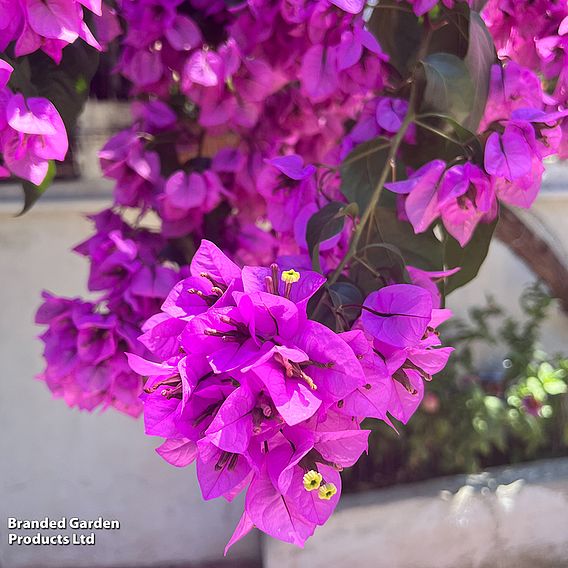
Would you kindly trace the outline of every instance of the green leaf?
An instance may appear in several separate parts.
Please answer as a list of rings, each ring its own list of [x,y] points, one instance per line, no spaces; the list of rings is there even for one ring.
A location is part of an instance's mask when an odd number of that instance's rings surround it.
[[[543,402],[546,398],[546,393],[539,379],[535,377],[528,377],[526,381],[526,388],[531,395],[535,397],[539,401]]]
[[[404,78],[410,75],[416,61],[419,47],[424,30],[419,19],[408,4],[402,4],[396,0],[381,1],[374,10],[368,23],[368,29],[377,39],[383,51],[389,55],[389,62],[398,72]]]
[[[436,113],[427,113],[416,118],[416,131],[417,145],[404,144],[402,151],[405,163],[416,169],[435,159],[442,159],[448,163],[452,162],[457,158],[464,158],[483,166],[483,148],[478,137],[475,133],[460,125],[453,117]]]
[[[499,413],[503,408],[503,401],[499,397],[488,395],[484,399],[484,403],[486,408],[490,415],[495,415]]]
[[[446,53],[436,53],[426,57],[422,62],[422,66],[424,74],[425,86],[419,112],[432,112],[448,114],[461,124],[466,120],[471,111],[474,101],[474,87],[468,69],[463,61],[454,55]]]
[[[431,27],[427,30],[423,23],[423,19],[416,16],[408,3],[395,0],[381,0],[374,9],[367,27],[375,36],[383,49],[389,56],[389,63],[399,74],[401,79],[406,79],[414,70],[421,49],[426,48],[424,55],[439,53],[453,54],[460,59],[464,59],[468,50],[469,42],[470,8],[466,2],[455,3],[451,9],[439,4],[428,13]],[[426,34],[428,34],[428,40],[425,45]]]
[[[37,91],[31,83],[31,71],[28,59],[27,57],[22,57],[17,60],[13,60],[4,53],[0,54],[1,58],[11,65],[14,68],[9,82],[9,87],[14,91],[19,91],[23,92],[29,96],[37,96]]]
[[[424,270],[440,270],[443,264],[443,244],[431,230],[419,234],[415,234],[412,224],[399,220],[396,206],[397,196],[389,191],[384,191],[375,214],[379,235],[379,241],[393,245],[400,251],[406,263]]]
[[[357,146],[346,158],[340,166],[341,180],[341,191],[348,201],[356,203],[359,207],[361,214],[366,210],[388,158],[390,142],[387,138],[378,137]]]
[[[444,251],[444,264],[449,269],[461,266],[461,270],[454,275],[448,278],[445,285],[445,294],[448,294],[463,286],[468,283],[476,277],[488,253],[492,237],[498,220],[497,219],[490,223],[480,223],[476,229],[471,240],[463,249],[458,242],[444,230],[445,234]]]
[[[559,379],[550,379],[542,383],[544,388],[544,389],[548,395],[554,396],[564,394],[568,391],[568,387],[565,382]]]
[[[335,308],[338,309],[349,325],[356,320],[362,310],[351,306],[362,304],[364,298],[360,290],[353,283],[341,281],[330,285],[328,289],[329,291],[330,297]],[[344,308],[343,306],[349,306]]]
[[[363,262],[359,261],[353,262],[350,271],[350,277],[365,294],[369,293],[384,285],[385,279],[391,278],[397,281],[404,281],[407,277],[405,269],[406,264],[425,270],[439,271],[443,266],[443,245],[431,230],[416,235],[410,223],[399,220],[396,209],[396,196],[390,192],[384,191],[374,215],[374,223],[372,229],[361,239],[357,253],[357,258],[361,258]]]
[[[468,49],[469,39],[469,28],[470,8],[466,2],[455,3],[453,8],[449,9],[438,3],[438,15],[434,18],[430,15],[431,33],[428,45],[428,54],[441,52],[455,55],[462,60],[465,57]],[[446,25],[441,25],[443,21]]]
[[[489,92],[491,69],[492,65],[497,62],[497,56],[493,40],[483,20],[477,12],[471,12],[469,23],[469,47],[464,61],[474,86],[473,101],[473,106],[469,115],[463,125],[471,130],[476,131],[484,112]]]
[[[539,366],[537,375],[540,380],[544,382],[544,381],[553,377],[554,369],[550,363],[546,362],[544,362]]]
[[[343,203],[334,201],[329,203],[317,212],[309,219],[307,227],[306,237],[309,253],[312,259],[314,270],[321,272],[321,267],[319,257],[319,246],[321,242],[331,238],[341,232],[344,226],[346,216],[353,216],[357,214],[357,206],[354,204],[346,205]]]
[[[50,161],[46,177],[39,187],[28,181],[22,181],[22,187],[24,195],[24,206],[17,216],[21,216],[31,209],[36,202],[52,183],[56,173],[56,166],[54,161]]]

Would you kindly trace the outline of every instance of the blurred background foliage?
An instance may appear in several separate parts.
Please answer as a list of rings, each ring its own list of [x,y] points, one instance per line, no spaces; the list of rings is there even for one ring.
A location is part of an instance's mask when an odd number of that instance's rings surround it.
[[[508,314],[489,297],[485,306],[471,309],[467,321],[455,319],[442,330],[444,344],[454,345],[456,349],[446,369],[427,384],[425,398],[419,410],[407,426],[396,424],[398,433],[382,422],[371,421],[364,426],[373,430],[369,444],[369,455],[365,456],[352,468],[343,472],[344,483],[348,492],[454,474],[476,472],[486,467],[568,455],[568,354],[546,354],[539,346],[540,329],[554,303],[539,282],[526,289],[520,300],[522,319],[517,319]],[[501,368],[497,372],[480,373],[479,368],[485,367],[479,359],[484,346],[498,347],[503,356]]]

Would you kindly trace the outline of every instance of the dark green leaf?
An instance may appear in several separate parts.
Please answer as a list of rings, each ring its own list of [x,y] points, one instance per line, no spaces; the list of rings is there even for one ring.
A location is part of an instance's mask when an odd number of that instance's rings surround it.
[[[13,60],[4,53],[2,53],[1,58],[11,65],[14,69],[10,77],[9,86],[13,91],[19,91],[24,93],[28,96],[37,96],[37,89],[31,84],[31,71],[28,58],[24,57],[17,60]]]
[[[321,268],[319,258],[319,247],[320,243],[340,233],[344,226],[346,216],[354,215],[358,212],[355,204],[346,205],[340,202],[330,202],[311,217],[308,222],[306,236],[309,253],[312,259],[314,270],[321,272]]]
[[[56,173],[56,166],[54,161],[50,161],[49,164],[48,172],[45,179],[39,187],[28,181],[22,181],[22,187],[24,194],[24,207],[17,216],[20,216],[30,210],[36,202],[52,183]]]
[[[401,78],[406,79],[413,71],[423,42],[427,33],[421,18],[417,17],[408,3],[402,3],[396,0],[381,0],[374,9],[368,24],[368,28],[378,40],[382,48],[390,57],[389,62],[398,72]],[[461,59],[465,57],[468,49],[469,41],[469,21],[470,9],[467,3],[461,2],[455,4],[452,10],[438,4],[429,14],[432,26],[429,32],[429,36],[425,54],[442,53],[452,54]],[[437,25],[444,21],[445,25]]]
[[[468,283],[476,277],[487,255],[493,234],[497,223],[497,219],[490,224],[482,223],[479,224],[471,240],[463,249],[458,242],[447,233],[444,244],[444,263],[447,268],[451,269],[459,266],[461,269],[458,273],[448,278],[445,285],[445,293],[446,295]]]
[[[344,327],[340,317],[336,312],[335,307],[332,302],[328,285],[321,287],[312,297],[308,304],[307,312],[310,319],[317,321],[335,332],[342,331]]]
[[[379,205],[376,212],[377,223],[380,232],[379,237],[385,243],[393,245],[399,250],[407,265],[411,265],[426,270],[439,270],[442,265],[442,244],[431,230],[416,235],[411,224],[400,220],[394,208]]]
[[[378,40],[384,52],[388,54],[390,58],[389,62],[399,73],[403,78],[407,77],[412,70],[416,61],[419,47],[423,33],[423,26],[408,4],[402,4],[396,0],[381,1],[374,10],[368,24],[368,28]]]
[[[361,240],[357,253],[357,258],[362,260],[353,262],[350,271],[350,277],[366,294],[383,286],[387,280],[404,281],[407,275],[405,269],[406,264],[426,270],[440,270],[443,266],[443,245],[436,237],[432,230],[416,235],[410,223],[398,219],[396,208],[396,196],[390,192],[384,191],[375,213],[375,222],[372,230]]]
[[[420,112],[434,112],[448,114],[461,124],[465,121],[471,111],[474,100],[474,87],[468,69],[463,61],[454,55],[445,53],[438,53],[427,56],[422,62],[424,74],[425,86],[422,101],[420,107]]]
[[[461,59],[465,57],[468,49],[469,39],[469,25],[470,9],[467,3],[461,2],[455,4],[453,8],[449,9],[438,3],[439,13],[436,19],[432,21],[432,15],[430,15],[431,24],[436,28],[432,30],[430,40],[428,46],[428,53],[437,53],[442,52],[452,54]],[[444,25],[436,25],[443,21],[447,23]]]
[[[361,213],[365,211],[378,182],[387,160],[390,146],[390,142],[386,138],[378,137],[357,146],[343,161],[340,169],[342,182],[341,190],[346,199],[357,204]]]
[[[360,290],[353,284],[349,282],[337,282],[329,286],[330,297],[334,306],[340,313],[349,325],[360,315],[361,309],[353,306],[358,306],[362,304],[363,300],[363,296]]]
[[[461,126],[453,117],[432,113],[425,115],[417,116],[417,145],[405,145],[402,150],[405,162],[416,169],[434,159],[442,159],[449,163],[460,157],[481,165],[483,164],[483,149],[477,135],[473,132]]]
[[[493,40],[485,24],[477,12],[471,12],[470,16],[469,31],[469,46],[467,54],[464,61],[467,67],[474,86],[473,107],[463,125],[470,129],[476,131],[484,112],[489,91],[491,67],[497,61],[497,57]]]

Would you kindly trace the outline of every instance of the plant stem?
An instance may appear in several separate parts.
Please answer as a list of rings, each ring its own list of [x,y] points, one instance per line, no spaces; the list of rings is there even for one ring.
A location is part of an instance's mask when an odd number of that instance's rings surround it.
[[[414,107],[416,95],[416,88],[414,83],[410,92],[408,111],[406,116],[399,130],[391,141],[389,153],[378,182],[374,190],[370,201],[367,208],[364,212],[359,223],[352,235],[348,251],[328,280],[328,285],[335,283],[343,271],[346,265],[356,252],[363,230],[374,214],[380,198],[382,191],[391,171],[392,164],[395,163],[397,154],[401,144],[408,129],[414,120]]]
[[[466,149],[466,147],[463,143],[440,130],[425,123],[419,120],[415,120],[416,125],[429,131],[437,135],[462,148],[462,149]]]

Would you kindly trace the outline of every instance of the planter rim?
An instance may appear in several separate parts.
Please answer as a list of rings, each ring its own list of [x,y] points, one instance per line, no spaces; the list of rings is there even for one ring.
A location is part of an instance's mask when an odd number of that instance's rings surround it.
[[[478,474],[462,474],[433,478],[425,481],[367,490],[342,496],[337,508],[339,510],[370,506],[419,497],[425,498],[438,496],[443,492],[455,493],[465,486],[476,492],[494,491],[500,486],[520,482],[531,484],[547,484],[568,478],[568,457],[562,457],[489,468]]]

